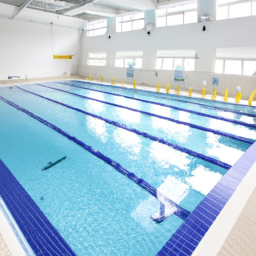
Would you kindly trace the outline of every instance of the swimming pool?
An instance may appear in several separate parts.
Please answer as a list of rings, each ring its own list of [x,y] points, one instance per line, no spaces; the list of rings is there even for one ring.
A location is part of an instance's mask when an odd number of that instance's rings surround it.
[[[256,137],[255,123],[256,113],[255,108],[210,101],[154,93],[76,81],[20,85],[0,89],[0,117],[2,125],[0,127],[0,157],[62,236],[78,255],[155,255],[185,220],[175,214],[158,224],[149,217],[160,210],[160,203],[154,196],[153,190],[142,189],[143,182],[133,182],[136,178],[121,175],[114,167],[119,164],[123,168],[154,188],[186,211],[192,212],[228,170],[252,144]],[[48,122],[76,139],[79,144],[34,118],[22,112],[21,108]],[[46,171],[41,170],[50,161],[54,161],[66,155],[66,160]],[[94,154],[95,150],[116,162],[107,163]],[[90,147],[89,151],[80,146],[80,141]]]

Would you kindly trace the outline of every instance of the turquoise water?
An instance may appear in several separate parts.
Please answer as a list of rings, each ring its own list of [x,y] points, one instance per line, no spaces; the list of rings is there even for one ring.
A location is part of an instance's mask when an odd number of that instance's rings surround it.
[[[155,255],[183,222],[178,217],[172,216],[159,225],[154,222],[149,217],[159,211],[159,202],[140,187],[108,165],[59,134],[23,113],[0,101],[0,157],[36,202],[48,218],[75,251],[79,255]],[[7,88],[0,88],[0,95],[50,122],[119,163],[124,167],[163,192],[171,199],[191,212],[226,172],[226,170],[163,145],[99,120],[32,95],[15,88]],[[250,145],[239,141],[173,123],[168,121],[66,94],[32,84],[19,86],[44,96],[70,105],[165,139],[169,141],[233,165]],[[94,98],[138,109],[207,127],[213,128],[212,119],[197,116],[183,112],[96,92],[79,89],[55,83],[44,83],[46,85]],[[256,131],[242,126],[221,122],[216,124],[219,130],[228,125],[230,133],[253,139]],[[66,155],[67,160],[44,172],[40,170],[50,161],[54,161]],[[135,95],[130,91],[94,85],[93,88],[128,95]],[[156,98],[156,94],[142,94],[135,97],[170,104],[169,100]],[[201,109],[190,104],[189,109]],[[180,107],[180,103],[170,102]],[[247,123],[254,122],[251,118]],[[186,103],[181,106],[185,109]]]

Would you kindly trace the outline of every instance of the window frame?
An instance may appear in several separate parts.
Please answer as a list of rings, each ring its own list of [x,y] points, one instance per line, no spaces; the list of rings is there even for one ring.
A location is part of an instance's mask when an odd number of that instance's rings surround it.
[[[244,62],[247,61],[256,61],[256,57],[255,59],[253,58],[231,58],[221,57],[217,57],[216,60],[222,60],[223,62],[222,73],[216,73],[214,70],[214,73],[219,74],[236,75],[240,75],[238,74],[229,74],[225,73],[226,60],[227,61],[241,61],[241,75],[244,76],[248,76],[250,75],[245,75],[244,72]],[[215,69],[216,71],[216,66]],[[255,70],[256,72],[256,69]]]
[[[116,18],[116,33],[122,33],[132,31],[141,30],[144,28],[139,29],[134,29],[134,22],[136,21],[143,20],[144,22],[144,26],[145,28],[145,12],[143,11],[139,12],[137,12],[130,15],[126,15],[118,16]],[[117,31],[117,18],[121,18],[123,19],[123,17],[128,16],[132,16],[134,17],[134,15],[138,14],[142,13],[143,13],[144,17],[143,18],[135,19],[127,20],[119,22],[120,24],[121,22],[121,31]],[[131,30],[123,31],[123,27],[122,25],[123,23],[127,23],[130,22],[132,23],[132,28]]]
[[[221,7],[227,7],[227,18],[224,19],[230,19],[241,18],[246,17],[255,16],[256,14],[254,16],[253,13],[253,3],[256,3],[256,1],[254,0],[237,0],[239,1],[229,3],[219,4],[217,2],[217,13],[216,20],[225,20],[223,19],[217,19],[218,15],[218,8]],[[242,3],[251,3],[251,15],[239,17],[234,17],[230,18],[230,6],[233,6],[237,4],[241,4]]]
[[[96,21],[100,22],[98,23],[105,21],[106,21],[106,26],[105,26],[98,28],[93,29],[89,29],[90,23],[90,22],[93,23],[91,22],[96,22],[95,20],[89,21],[87,22],[86,29],[87,27],[86,32],[86,37],[92,37],[105,35],[107,31],[107,19],[101,19]],[[104,34],[96,35],[89,35],[89,32],[93,31],[98,30],[104,29],[105,27],[106,31]]]
[[[156,68],[157,60],[158,59],[162,59],[161,68],[159,69],[155,69],[158,70],[173,71],[175,70],[175,59],[182,59],[182,63],[183,71],[186,71],[184,65],[184,63],[186,59],[190,59],[195,60],[195,58],[193,57],[183,57],[185,56],[181,57],[177,56],[173,57],[170,56],[166,57],[161,56],[157,56],[156,58],[156,62],[155,66]],[[173,59],[172,68],[173,69],[163,69],[164,59]],[[195,67],[194,65],[194,70],[188,71],[186,72],[190,72],[195,71]]]
[[[114,64],[115,68],[128,68],[125,65],[125,60],[128,59],[141,59],[142,63],[141,67],[137,68],[139,67],[134,66],[134,69],[142,69],[143,65],[143,51],[141,51],[142,53],[142,55],[135,55],[124,57],[126,56],[122,57],[119,57],[115,56],[115,62]],[[116,61],[117,59],[120,60],[124,61],[123,62],[123,67],[116,67]],[[127,52],[129,52],[128,50]],[[117,55],[117,52],[116,53]]]
[[[168,13],[168,8],[164,8],[162,9],[158,9],[161,10],[165,9],[166,11],[167,12],[163,15],[160,15],[158,16],[156,11],[156,27],[159,28],[157,27],[162,27],[182,25],[198,23],[198,19],[196,22],[190,23],[185,23],[185,13],[193,12],[197,12],[197,8],[190,9],[181,11],[179,11]],[[175,25],[167,25],[167,21],[167,17],[177,15],[178,15],[181,14],[183,15],[183,23]],[[166,25],[164,26],[158,26],[158,18],[162,18],[165,17],[165,23]]]
[[[107,58],[107,53],[103,51],[98,52],[98,51],[94,52],[88,52],[87,57],[87,66],[93,66],[102,67],[106,66]],[[90,65],[89,62],[90,61],[92,60],[100,60],[105,61],[105,65]],[[103,57],[90,57],[90,54],[94,54],[96,53],[101,53],[105,54],[105,58]]]

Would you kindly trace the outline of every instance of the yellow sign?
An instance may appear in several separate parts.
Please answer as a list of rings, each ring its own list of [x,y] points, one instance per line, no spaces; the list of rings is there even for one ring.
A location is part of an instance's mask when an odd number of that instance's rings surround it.
[[[72,56],[75,56],[73,55],[53,55],[53,58],[56,59],[72,59]]]

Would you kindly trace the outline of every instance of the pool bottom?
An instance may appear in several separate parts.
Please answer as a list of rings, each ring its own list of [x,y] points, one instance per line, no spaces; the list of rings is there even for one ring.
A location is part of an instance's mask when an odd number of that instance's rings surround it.
[[[182,222],[178,217],[172,216],[159,225],[149,218],[159,210],[159,203],[135,184],[118,173],[111,167],[100,161],[94,162],[96,158],[50,129],[41,125],[40,123],[23,114],[18,114],[16,110],[7,105],[0,104],[3,110],[1,117],[6,126],[0,126],[0,141],[5,147],[0,148],[0,157],[47,217],[67,242],[75,251],[77,255],[139,255],[155,255],[179,226]],[[49,160],[58,159],[64,155],[68,155],[66,160],[48,171],[40,171]],[[34,147],[32,152],[30,145]],[[9,118],[10,114],[13,118]]]

